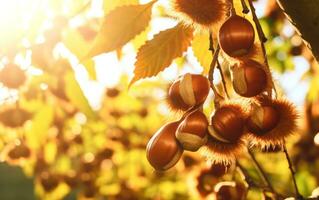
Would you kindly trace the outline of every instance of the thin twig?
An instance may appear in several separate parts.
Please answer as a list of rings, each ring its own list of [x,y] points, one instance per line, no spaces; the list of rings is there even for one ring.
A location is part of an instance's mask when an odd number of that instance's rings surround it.
[[[219,93],[214,84],[214,73],[217,61],[218,61],[218,57],[220,50],[220,48],[218,44],[215,50],[213,46],[213,44],[212,33],[210,33],[210,37],[209,38],[210,42],[210,46],[209,50],[212,52],[213,58],[210,67],[208,78],[210,82],[210,85],[212,89],[213,90],[216,97],[216,101],[218,99],[224,99],[224,97]]]
[[[254,181],[252,177],[251,177],[246,169],[237,161],[236,162],[237,169],[240,174],[245,182],[247,183],[248,187],[248,189],[252,188],[256,188],[260,189],[264,192],[268,192],[272,193],[275,197],[277,199],[284,199],[286,198],[282,195],[271,190],[272,189],[267,186],[268,185],[264,186],[259,184]]]
[[[301,200],[304,199],[302,195],[300,193],[298,189],[298,186],[296,181],[295,174],[296,173],[294,169],[293,168],[292,162],[288,153],[286,146],[286,145],[284,142],[283,149],[284,154],[285,152],[286,160],[287,160],[293,181],[295,189],[296,196],[297,200]]]
[[[249,149],[248,148],[248,153],[250,157],[253,162],[253,163],[257,169],[259,174],[260,174],[260,176],[263,180],[263,181],[265,184],[273,194],[277,194],[276,193],[269,180],[266,174],[257,160],[253,152]]]
[[[219,70],[223,86],[224,90],[225,93],[228,99],[230,98],[227,88],[225,76],[222,69],[220,64],[218,60],[217,61],[217,67]]]
[[[249,9],[245,1],[246,0],[241,0],[241,4],[243,8],[242,13],[247,14],[248,14],[250,10]]]
[[[269,75],[271,75],[271,72],[268,61],[267,56],[265,45],[265,42],[267,42],[267,39],[263,31],[260,23],[256,14],[256,11],[253,4],[251,0],[248,0],[250,9],[251,10],[253,19],[256,26],[259,39],[260,39],[261,47],[264,59],[264,64],[266,65]],[[272,87],[274,90],[277,97],[277,91],[273,80],[271,76],[271,81]],[[272,96],[272,91],[268,91],[269,95]]]
[[[236,160],[237,169],[245,182],[246,182],[248,186],[248,190],[250,188],[258,188],[263,187],[261,186],[256,183],[255,182],[251,177],[245,168],[237,161]]]
[[[229,12],[230,16],[236,15],[236,11],[234,5],[234,0],[230,0],[230,14]]]

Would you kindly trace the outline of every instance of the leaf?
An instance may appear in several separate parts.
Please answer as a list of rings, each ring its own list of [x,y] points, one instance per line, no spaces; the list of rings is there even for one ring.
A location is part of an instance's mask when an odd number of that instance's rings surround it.
[[[103,3],[103,9],[105,14],[107,14],[114,9],[121,6],[128,5],[135,5],[139,3],[139,0],[104,0]]]
[[[170,65],[174,59],[180,57],[187,49],[193,37],[193,29],[179,24],[178,25],[170,29],[163,31],[156,35],[155,35],[153,39],[149,41],[139,49],[137,56],[137,60],[135,64],[134,77],[129,85],[131,85],[138,80],[143,78],[155,76],[166,68],[170,66]]]
[[[68,31],[67,29],[63,35],[63,42],[68,49],[80,59],[84,57],[86,54],[86,49],[89,49],[90,45],[89,44],[77,30],[73,29],[69,29]],[[96,76],[95,65],[94,61],[92,59],[88,59],[83,62],[82,63],[86,69],[89,75],[89,76],[92,80],[96,80]]]
[[[196,34],[194,37],[192,44],[192,48],[194,55],[197,59],[200,64],[204,69],[204,73],[208,73],[209,71],[211,62],[213,58],[211,51],[209,49],[210,45],[209,38],[209,33],[203,33],[201,34]]]
[[[88,118],[92,118],[93,119],[95,118],[95,114],[90,105],[87,99],[84,95],[82,90],[79,85],[73,73],[74,72],[67,72],[64,77],[65,83],[65,91],[68,98],[72,104],[85,114]]]
[[[153,4],[158,0],[154,0],[147,4],[141,5],[132,5],[120,7],[113,10],[106,16],[103,23],[101,28],[87,57],[92,57],[102,53],[106,53],[120,48],[135,37],[137,35],[147,28],[151,18]]]
[[[27,130],[26,135],[29,144],[32,148],[37,149],[44,143],[47,136],[47,132],[49,129],[53,120],[54,111],[52,105],[44,105],[44,106],[40,108],[32,120],[32,125],[31,123],[30,129]]]
[[[147,28],[146,29],[146,30],[141,33],[134,38],[131,42],[135,50],[138,51],[139,48],[143,45],[144,45],[148,38],[148,33],[150,32],[151,28],[149,27]]]

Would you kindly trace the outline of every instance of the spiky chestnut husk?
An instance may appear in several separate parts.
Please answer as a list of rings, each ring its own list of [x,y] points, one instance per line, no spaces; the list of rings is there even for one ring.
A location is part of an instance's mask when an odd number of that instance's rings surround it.
[[[253,60],[246,60],[246,61],[236,64],[232,69],[232,71],[233,87],[236,93],[244,97],[252,97],[257,95],[261,93],[266,90],[267,86],[268,75],[261,64]]]
[[[247,189],[247,188],[244,184],[240,183],[232,182],[221,182],[217,184],[214,189],[215,193],[215,199],[218,200],[242,200],[246,199]]]
[[[6,87],[13,89],[17,89],[22,86],[25,82],[27,78],[25,72],[17,65],[13,63],[10,63],[6,65],[5,66],[0,72],[0,82]]]
[[[224,20],[226,15],[229,11],[229,2],[225,0],[173,0],[172,3],[173,10],[175,11],[178,17],[182,19],[185,23],[190,24],[198,24],[205,27],[209,27],[215,24],[220,23]]]
[[[180,123],[181,122],[173,122],[165,125],[158,130],[153,136],[148,143],[146,148],[147,158],[149,162],[156,170],[161,171],[168,170],[176,164],[180,158],[183,152],[183,148],[175,137],[175,133]]]
[[[247,116],[247,112],[244,108],[244,105],[248,102],[242,101],[238,102],[229,102],[221,105],[218,109],[212,116],[212,125],[209,126],[209,134],[208,139],[206,145],[206,157],[214,163],[221,163],[225,165],[231,165],[235,161],[236,157],[245,150],[245,144],[244,137],[246,133],[244,127]]]
[[[181,123],[178,128],[176,132],[176,137],[183,147],[185,149],[183,150],[196,151],[206,143],[207,139],[207,133],[208,121],[205,115],[201,111],[197,110],[189,114]]]
[[[252,145],[256,145],[261,147],[262,149],[266,149],[272,147],[283,145],[286,138],[293,134],[298,130],[297,121],[299,115],[296,108],[292,103],[287,100],[283,99],[269,99],[266,97],[259,97],[257,101],[258,105],[263,109],[252,107],[252,115],[248,118],[246,126],[250,133],[248,134],[249,140]],[[276,119],[271,119],[271,121],[277,121],[276,123],[272,122],[268,124],[272,125],[267,127],[267,131],[261,129],[262,125],[258,122],[252,126],[251,123],[253,121],[260,121],[258,120],[253,120],[253,118],[261,118],[259,117],[266,114],[259,112],[264,112],[264,108],[270,108],[274,111],[272,111],[271,117]]]
[[[170,107],[175,110],[184,110],[184,111],[192,107],[192,106],[199,105],[204,103],[208,95],[210,88],[210,84],[207,78],[201,75],[195,74],[191,74],[187,73],[171,84],[169,88],[167,98],[167,102]]]
[[[205,147],[206,147],[203,152],[205,158],[211,162],[214,163],[218,163],[226,166],[231,165],[235,162],[237,156],[238,156],[245,151],[245,147],[246,143],[244,139],[240,138],[240,139],[233,143],[227,143],[221,142],[217,140],[209,135]]]
[[[251,23],[246,19],[237,15],[232,15],[224,22],[219,31],[219,35],[218,39],[222,50],[227,54],[232,57],[239,57],[245,55],[249,53],[249,51],[254,44],[255,36],[255,32],[253,27]]]

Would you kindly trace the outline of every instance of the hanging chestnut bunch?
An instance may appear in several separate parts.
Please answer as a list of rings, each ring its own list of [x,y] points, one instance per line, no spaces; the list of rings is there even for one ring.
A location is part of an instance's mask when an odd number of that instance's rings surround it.
[[[210,84],[207,78],[201,75],[187,73],[174,82],[173,82],[169,88],[167,99],[167,101],[169,105],[172,109],[180,110],[184,110],[184,111],[196,105],[198,105],[203,104],[207,97],[210,89]]]
[[[205,115],[200,111],[195,111],[191,113],[181,122],[176,132],[176,137],[181,144],[185,150],[194,151],[196,151],[206,143],[207,139],[207,133],[208,121]]]
[[[267,84],[267,74],[263,68],[263,66],[259,63],[253,60],[247,60],[245,61],[235,65],[232,70],[233,87],[236,93],[244,97],[252,97],[257,95],[261,93],[266,90]]]
[[[148,143],[146,148],[147,158],[149,162],[156,170],[161,171],[167,170],[172,167],[177,163],[181,156],[183,152],[183,148],[182,147],[178,141],[175,136],[175,133],[180,123],[178,122],[173,122],[165,125],[158,130],[153,136]]]
[[[249,51],[253,46],[255,38],[255,32],[253,27],[251,23],[246,19],[237,15],[233,15],[227,19],[221,27],[219,31],[219,36],[218,38],[221,49],[228,55],[232,57],[240,57],[244,55],[248,54]]]

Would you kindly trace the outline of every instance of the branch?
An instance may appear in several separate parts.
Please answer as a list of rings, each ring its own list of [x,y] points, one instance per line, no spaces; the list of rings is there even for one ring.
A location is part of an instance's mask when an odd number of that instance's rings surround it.
[[[255,156],[252,151],[248,148],[248,153],[252,160],[260,175],[260,176],[263,180],[263,181],[265,184],[273,194],[277,194],[276,193],[269,180],[266,174],[256,159]]]
[[[289,156],[286,146],[286,144],[283,145],[283,150],[285,154],[287,162],[288,162],[290,172],[291,172],[292,177],[295,189],[296,195],[297,200],[301,200],[304,199],[302,195],[300,193],[298,189],[298,187],[295,177],[295,173],[296,173],[294,169],[293,168],[292,162]]]
[[[319,61],[319,36],[318,38],[319,32],[319,13],[318,15],[319,5],[318,0],[277,0],[278,4],[286,15],[288,19],[295,27],[298,33],[304,40],[307,46],[312,52],[317,61]]]
[[[217,62],[217,67],[220,73],[221,78],[224,91],[228,99],[230,98],[227,88],[225,76],[222,69],[220,64],[218,60]]]
[[[214,72],[216,65],[218,61],[218,58],[220,50],[220,46],[218,45],[217,44],[216,51],[213,46],[213,41],[212,34],[211,32],[209,38],[210,42],[210,46],[209,50],[210,50],[213,56],[213,58],[210,67],[208,78],[210,82],[210,85],[213,91],[214,91],[215,97],[215,105],[220,99],[224,99],[224,97],[219,93],[214,84]]]
[[[257,17],[255,9],[253,4],[251,0],[248,0],[249,4],[249,6],[252,12],[252,16],[257,29],[258,36],[260,40],[262,51],[264,58],[264,64],[266,65],[269,75],[271,75],[271,71],[269,65],[267,57],[266,49],[265,48],[265,44],[263,43],[267,42],[267,39],[263,31],[260,23]],[[274,90],[277,97],[277,90],[276,90],[274,82],[272,77],[271,76],[271,81],[272,87]],[[268,95],[272,96],[272,90],[266,92],[268,92]]]

